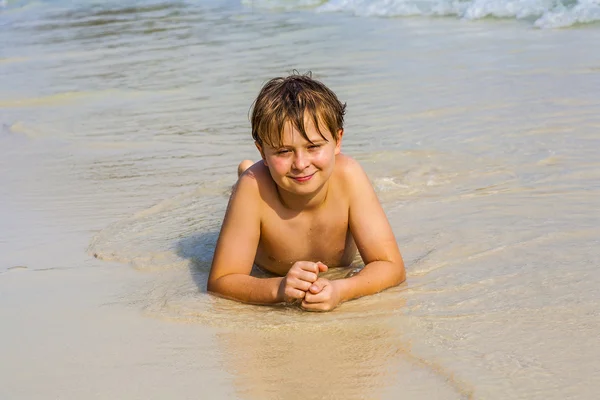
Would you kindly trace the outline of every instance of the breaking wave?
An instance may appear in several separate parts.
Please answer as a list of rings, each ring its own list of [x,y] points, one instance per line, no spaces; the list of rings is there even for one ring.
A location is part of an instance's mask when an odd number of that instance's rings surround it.
[[[486,18],[502,18],[522,20],[530,22],[537,28],[562,28],[582,24],[588,24],[600,21],[600,0],[332,0],[328,1],[310,0],[243,0],[244,5],[277,10],[312,9],[317,12],[346,12],[357,16],[376,17],[411,17],[416,16],[437,17],[446,16],[469,20],[478,20]]]

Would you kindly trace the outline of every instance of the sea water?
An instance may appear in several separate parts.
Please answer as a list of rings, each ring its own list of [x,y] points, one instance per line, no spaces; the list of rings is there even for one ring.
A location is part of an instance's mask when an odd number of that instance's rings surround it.
[[[207,377],[224,370],[229,377],[208,384],[222,396],[242,398],[519,398],[534,399],[595,398],[600,382],[599,230],[600,182],[600,6],[594,1],[271,1],[7,1],[0,7],[0,282],[21,273],[24,288],[44,271],[61,268],[71,284],[63,296],[74,299],[82,269],[117,264],[145,282],[119,284],[118,306],[132,308],[141,319],[158,319],[160,330],[179,324],[205,327],[211,334],[199,359],[218,360],[203,369]],[[205,286],[214,247],[239,160],[258,157],[251,138],[247,111],[263,83],[293,71],[310,72],[331,87],[348,106],[343,151],[361,162],[370,177],[390,221],[406,263],[407,282],[377,295],[349,302],[328,314],[306,313],[292,307],[253,307],[207,295]],[[193,368],[195,361],[180,365],[174,348],[162,355],[175,370]],[[10,305],[17,295],[5,289],[3,301]],[[143,377],[142,367],[132,367],[128,373]],[[176,343],[177,337],[164,332],[162,340]],[[14,382],[8,395],[24,393]],[[66,387],[59,392],[65,397],[77,397]],[[108,397],[106,386],[94,392]],[[46,384],[38,381],[40,399]],[[66,367],[58,354],[53,363]],[[6,311],[8,323],[17,314]],[[19,354],[31,354],[23,344]],[[4,377],[17,372],[6,367]]]

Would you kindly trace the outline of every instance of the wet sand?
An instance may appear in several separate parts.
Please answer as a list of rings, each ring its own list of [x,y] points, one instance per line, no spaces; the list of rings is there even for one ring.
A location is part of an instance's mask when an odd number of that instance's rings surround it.
[[[590,49],[598,43],[600,32],[595,27],[541,32],[516,21],[459,21],[444,19],[374,19],[335,14],[261,12],[234,4],[165,3],[138,8],[35,5],[6,15],[0,33],[4,45],[0,67],[0,321],[0,398],[341,398],[538,399],[593,398],[598,389],[600,313],[598,293],[600,164],[599,119],[600,55]],[[408,282],[381,294],[350,302],[327,314],[305,313],[295,308],[247,306],[207,295],[205,285],[214,245],[239,160],[256,157],[246,112],[264,80],[295,69],[311,70],[349,104],[343,151],[359,160],[367,170],[388,215],[407,264]]]

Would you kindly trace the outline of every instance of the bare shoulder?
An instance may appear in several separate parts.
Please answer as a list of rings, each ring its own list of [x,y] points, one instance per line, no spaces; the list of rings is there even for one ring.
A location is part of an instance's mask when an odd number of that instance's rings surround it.
[[[362,168],[358,162],[353,158],[345,154],[341,153],[336,156],[336,167],[339,167],[341,171],[349,171],[351,172],[357,168],[362,170]]]
[[[245,171],[242,174],[239,178],[233,190],[237,190],[238,187],[245,191],[252,192],[257,195],[264,196],[268,192],[273,190],[274,183],[268,169],[261,160],[251,166]]]
[[[240,176],[238,180],[238,183],[245,181],[251,181],[256,182],[253,184],[257,184],[265,178],[265,173],[268,174],[268,170],[262,161],[258,161],[246,169]]]
[[[268,169],[262,161],[257,161],[245,171],[240,176],[236,185],[251,186],[256,190],[264,189],[263,186],[271,186],[273,182],[273,177],[272,179]]]
[[[351,157],[340,153],[336,159],[336,173],[339,180],[345,189],[351,190],[362,189],[366,187],[371,187],[370,181],[360,163]]]

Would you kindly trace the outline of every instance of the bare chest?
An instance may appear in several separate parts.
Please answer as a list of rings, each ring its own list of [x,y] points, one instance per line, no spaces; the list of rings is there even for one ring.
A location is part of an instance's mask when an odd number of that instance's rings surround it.
[[[349,264],[354,256],[356,249],[351,235],[348,228],[348,209],[332,207],[318,212],[302,214],[289,218],[281,218],[281,215],[268,215],[262,222],[260,240],[255,261],[259,266],[283,276],[296,261],[320,261],[331,267]]]

